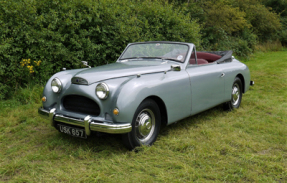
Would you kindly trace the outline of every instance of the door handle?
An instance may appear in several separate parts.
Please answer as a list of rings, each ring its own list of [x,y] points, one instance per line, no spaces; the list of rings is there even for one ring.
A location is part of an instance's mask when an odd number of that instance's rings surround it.
[[[224,77],[225,75],[225,73],[222,73],[220,77]]]

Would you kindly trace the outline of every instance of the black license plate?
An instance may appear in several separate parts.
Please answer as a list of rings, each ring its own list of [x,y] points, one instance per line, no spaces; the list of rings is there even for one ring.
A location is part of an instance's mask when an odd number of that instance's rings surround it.
[[[84,129],[77,128],[63,125],[59,124],[58,123],[59,129],[59,131],[66,134],[76,137],[85,138],[87,138],[86,134]]]

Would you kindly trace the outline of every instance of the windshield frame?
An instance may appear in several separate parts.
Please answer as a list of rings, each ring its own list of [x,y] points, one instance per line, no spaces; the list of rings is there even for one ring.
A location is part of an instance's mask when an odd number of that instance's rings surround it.
[[[188,47],[187,52],[186,50],[186,54],[183,60],[183,61],[178,60],[178,62],[176,59],[172,60],[170,58],[166,57],[166,60],[165,57],[162,57],[162,60],[165,60],[171,61],[183,64],[186,62],[186,59],[190,52],[190,45],[187,43],[181,42],[177,42],[161,41],[149,41],[147,42],[137,42],[128,44],[128,45],[122,53],[118,59],[117,62],[121,62],[123,60],[130,60],[127,58],[122,58],[122,57],[126,52],[130,46],[134,45],[143,44],[150,44],[154,43],[167,44],[171,44],[184,45]],[[137,57],[133,59],[139,58],[139,59],[142,57]],[[151,58],[153,58],[152,56]]]

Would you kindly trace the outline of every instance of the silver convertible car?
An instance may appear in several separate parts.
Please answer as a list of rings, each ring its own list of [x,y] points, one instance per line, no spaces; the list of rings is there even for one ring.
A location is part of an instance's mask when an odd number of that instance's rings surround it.
[[[177,121],[213,107],[222,104],[229,110],[240,107],[242,96],[254,82],[250,80],[250,73],[247,66],[234,58],[231,51],[207,52],[196,52],[195,45],[191,43],[173,42],[160,42],[130,43],[115,63],[90,68],[85,61],[87,68],[61,71],[52,76],[48,81],[43,92],[43,106],[38,109],[38,113],[49,120],[51,125],[63,133],[77,137],[86,138],[94,132],[102,132],[114,134],[122,134],[123,143],[130,149],[143,145],[151,145],[156,141],[161,125],[168,125]]]

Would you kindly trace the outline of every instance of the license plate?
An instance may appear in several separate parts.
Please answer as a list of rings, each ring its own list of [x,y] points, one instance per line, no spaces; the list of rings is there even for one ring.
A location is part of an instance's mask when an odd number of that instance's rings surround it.
[[[87,138],[86,134],[84,129],[76,128],[68,126],[58,124],[60,132],[73,136],[83,138]]]

